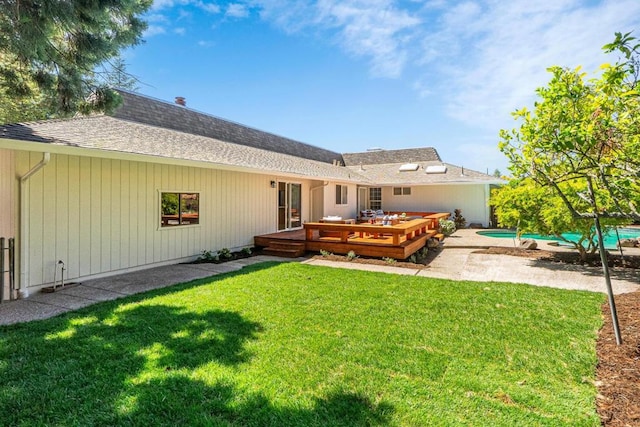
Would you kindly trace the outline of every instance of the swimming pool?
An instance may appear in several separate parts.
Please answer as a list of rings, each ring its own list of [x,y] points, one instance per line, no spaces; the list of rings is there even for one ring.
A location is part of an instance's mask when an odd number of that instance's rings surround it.
[[[487,230],[485,231],[478,231],[477,234],[489,237],[516,239],[516,232],[508,230]],[[604,243],[606,249],[617,249],[618,237],[616,234],[614,229],[604,231]],[[618,235],[621,240],[628,239],[636,239],[640,237],[640,228],[618,228]],[[543,240],[562,241],[554,236],[546,236],[537,234],[525,233],[521,235],[522,240],[526,238]],[[564,233],[563,236],[570,240],[577,241],[581,235],[577,233]]]

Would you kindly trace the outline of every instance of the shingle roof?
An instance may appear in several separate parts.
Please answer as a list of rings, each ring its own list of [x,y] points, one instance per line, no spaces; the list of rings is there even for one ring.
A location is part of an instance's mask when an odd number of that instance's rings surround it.
[[[118,90],[123,99],[123,104],[111,115],[117,118],[180,131],[270,151],[328,163],[332,163],[336,160],[342,161],[342,154],[259,130],[190,109],[185,107],[122,90]]]
[[[379,164],[414,163],[429,161],[441,162],[441,158],[433,147],[425,147],[423,148],[416,148],[393,150],[379,150],[356,153],[344,153],[342,156],[346,166],[368,165]]]
[[[340,154],[231,122],[177,105],[122,91],[123,105],[109,116],[103,115],[0,126],[0,138],[142,155],[155,156],[162,158],[204,162],[266,172],[289,174],[313,178],[355,181],[363,184],[380,185],[458,183],[499,182],[493,177],[476,171],[464,170],[457,166],[447,165],[447,172],[443,174],[425,174],[424,167],[431,164],[442,165],[440,157],[435,149],[430,147]],[[421,166],[417,171],[399,172],[399,166],[405,163],[415,163]],[[347,167],[333,166],[333,160],[342,160]]]
[[[358,153],[346,153],[342,155],[347,167],[377,185],[422,185],[443,184],[498,183],[503,182],[492,176],[458,166],[443,163],[435,148],[430,147],[416,148],[393,150],[377,150]],[[426,173],[427,166],[446,166],[446,173]],[[417,170],[400,171],[400,167],[407,164],[414,164],[418,166]]]
[[[375,164],[352,166],[347,167],[370,181],[382,186],[387,185],[421,185],[444,184],[472,184],[484,183],[488,184],[501,183],[501,180],[486,174],[457,166],[443,163],[439,161],[411,161],[419,165],[418,169],[414,171],[406,171],[400,172],[400,166],[405,162],[399,163]],[[429,174],[426,171],[427,166],[442,166],[446,166],[446,172]]]
[[[271,151],[227,142],[212,138],[134,122],[103,115],[61,120],[53,120],[31,123],[0,126],[0,138],[38,142],[48,144],[116,152],[146,155],[164,158],[205,162],[273,173],[283,173],[314,178],[366,182],[366,179],[350,169],[315,160],[311,160]]]

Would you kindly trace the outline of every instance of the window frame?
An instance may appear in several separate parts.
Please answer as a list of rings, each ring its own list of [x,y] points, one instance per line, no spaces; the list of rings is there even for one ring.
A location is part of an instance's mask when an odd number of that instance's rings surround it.
[[[166,190],[158,190],[158,197],[159,213],[158,217],[159,221],[158,228],[160,230],[164,230],[189,227],[196,227],[200,226],[202,217],[200,208],[202,199],[200,191],[188,190],[190,191]],[[165,217],[177,215],[174,213],[165,213],[163,210],[163,199],[165,194],[176,194],[178,201],[177,224],[168,224],[170,220],[165,218]],[[193,218],[187,219],[183,218],[183,215],[189,214],[185,210],[181,208],[183,200],[187,200],[182,196],[196,196],[196,223]],[[172,217],[171,221],[176,221]]]
[[[411,187],[393,187],[392,191],[394,196],[410,196],[411,194]]]
[[[375,211],[382,209],[382,187],[369,187],[369,208]]]
[[[340,184],[336,184],[335,191],[335,203],[337,206],[341,206],[348,205],[348,186]]]

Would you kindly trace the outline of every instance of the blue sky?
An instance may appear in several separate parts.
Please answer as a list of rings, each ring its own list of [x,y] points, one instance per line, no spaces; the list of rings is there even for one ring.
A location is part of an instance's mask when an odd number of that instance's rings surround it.
[[[289,0],[238,0],[233,2],[208,0],[156,0],[146,19],[149,24],[142,43],[123,54],[129,72],[140,80],[140,93],[172,102],[175,96],[184,96],[190,108],[338,152],[356,152],[375,147],[390,149],[431,146],[437,149],[444,161],[484,172],[507,171],[507,162],[497,148],[499,129],[511,129],[517,125],[509,114],[517,108],[534,105],[535,89],[546,84],[550,76],[546,69],[553,64],[572,68],[581,65],[586,72],[596,72],[601,63],[617,59],[603,55],[601,46],[613,40],[615,32],[633,31],[640,38],[640,0]]]

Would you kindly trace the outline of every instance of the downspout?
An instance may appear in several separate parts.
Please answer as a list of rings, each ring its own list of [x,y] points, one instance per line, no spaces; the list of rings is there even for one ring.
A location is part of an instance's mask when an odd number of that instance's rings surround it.
[[[29,296],[27,286],[27,282],[29,275],[28,248],[27,242],[29,238],[29,224],[27,219],[29,203],[29,192],[27,184],[28,179],[49,163],[50,159],[50,152],[45,152],[41,161],[29,170],[29,171],[19,178],[20,182],[19,190],[20,206],[20,234],[19,238],[20,252],[20,277],[18,289],[19,298],[25,298]]]
[[[491,209],[490,202],[491,192],[491,188],[490,184],[485,184],[484,188],[485,196],[485,214],[486,222],[487,226],[492,226],[491,221]],[[492,228],[496,228],[495,224]]]
[[[312,219],[311,216],[313,213],[313,207],[314,209],[313,203],[314,197],[313,199],[314,191],[320,189],[320,188],[324,188],[329,185],[329,181],[326,182],[324,182],[323,185],[310,188],[310,210],[311,210],[310,214],[310,218]],[[324,215],[324,210],[323,213]]]

